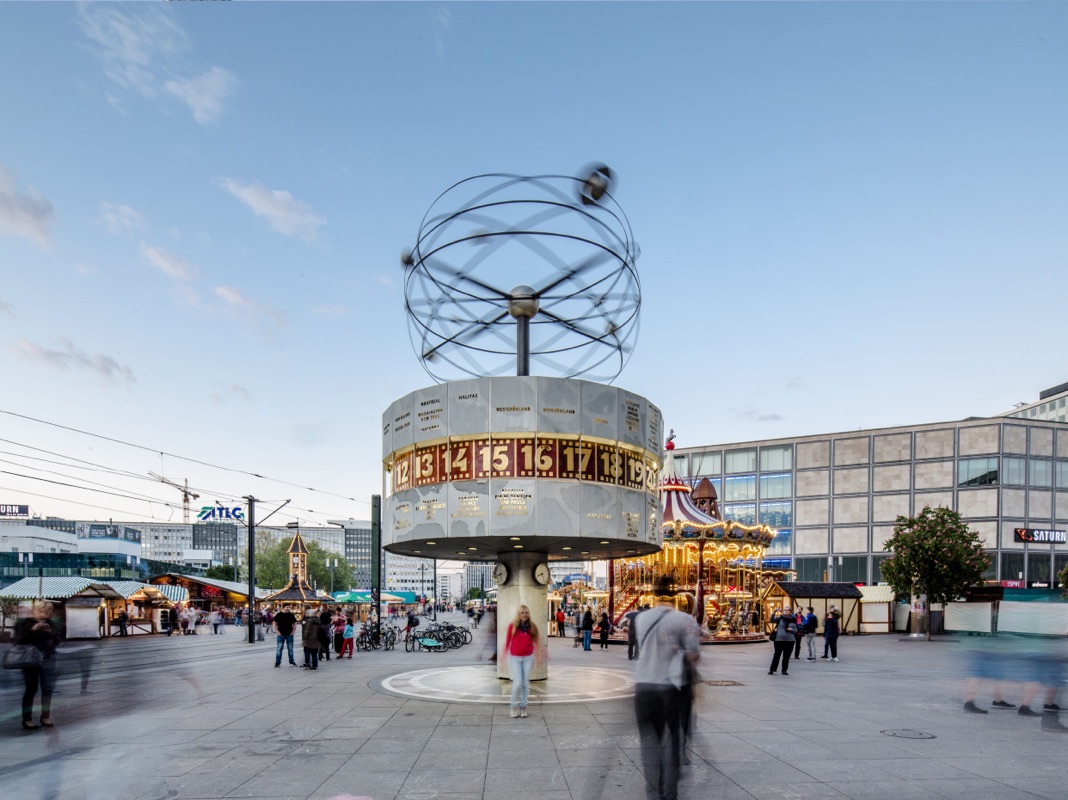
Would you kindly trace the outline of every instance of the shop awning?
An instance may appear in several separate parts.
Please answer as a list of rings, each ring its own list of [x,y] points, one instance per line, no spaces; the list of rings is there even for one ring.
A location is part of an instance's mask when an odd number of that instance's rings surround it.
[[[39,597],[52,600],[64,600],[74,596],[94,596],[110,599],[124,599],[123,595],[105,582],[97,581],[82,577],[26,577],[0,591],[0,598],[33,599]]]

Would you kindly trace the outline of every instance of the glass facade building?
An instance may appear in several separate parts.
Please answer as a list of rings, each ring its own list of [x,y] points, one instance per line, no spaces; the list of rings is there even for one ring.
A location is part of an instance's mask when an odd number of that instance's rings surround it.
[[[692,485],[707,477],[717,489],[723,517],[748,524],[763,523],[779,531],[767,556],[787,559],[801,581],[834,580],[876,585],[880,580],[880,564],[889,555],[884,549],[899,515],[914,516],[926,506],[954,508],[982,539],[993,560],[987,577],[1017,586],[1044,588],[1056,586],[1056,574],[1068,561],[1068,544],[1035,544],[1016,540],[1015,529],[1068,529],[1068,424],[1012,413],[1008,416],[963,421],[676,449],[676,466]]]

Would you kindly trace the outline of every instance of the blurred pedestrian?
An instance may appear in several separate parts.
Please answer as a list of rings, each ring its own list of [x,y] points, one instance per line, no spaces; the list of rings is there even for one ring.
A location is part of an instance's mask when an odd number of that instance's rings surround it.
[[[294,657],[294,630],[297,622],[296,615],[292,613],[288,604],[283,606],[283,610],[272,618],[274,630],[277,635],[276,644],[275,667],[280,667],[283,647],[287,647],[290,666],[297,666]]]
[[[815,650],[815,638],[819,623],[812,607],[807,607],[807,613],[804,618],[804,636],[807,648],[807,661],[812,662],[816,661]]]
[[[609,619],[607,612],[602,612],[598,623],[599,641],[599,649],[608,649],[609,636],[612,631],[612,625]]]
[[[838,662],[837,651],[837,643],[839,636],[840,628],[837,610],[832,608],[828,613],[824,623],[825,652],[821,658],[827,659],[829,650],[831,659]]]
[[[168,621],[168,627],[167,636],[170,637],[178,625],[178,608],[173,604],[166,612]]]
[[[304,652],[304,663],[302,668],[313,670],[318,668],[321,647],[320,636],[322,629],[317,615],[309,608],[303,621],[302,632],[302,644]]]
[[[699,660],[698,625],[692,617],[674,609],[668,596],[671,583],[665,580],[656,592],[661,598],[660,604],[636,617],[639,656],[635,674],[635,708],[640,737],[647,798],[651,800],[677,800],[678,781],[681,758],[681,726],[682,694],[688,683],[685,664]]]
[[[590,651],[591,647],[592,634],[594,626],[594,622],[592,612],[589,606],[586,606],[581,623],[582,642],[583,650]]]
[[[55,653],[60,640],[58,620],[53,618],[53,604],[46,600],[38,600],[33,603],[32,616],[18,620],[15,629],[15,643],[33,649],[39,657],[36,663],[22,665],[24,688],[21,707],[23,728],[29,730],[37,729],[42,726],[50,728],[54,726],[51,716],[51,704],[56,678],[56,662]],[[40,726],[32,721],[33,702],[39,689],[41,694]]]

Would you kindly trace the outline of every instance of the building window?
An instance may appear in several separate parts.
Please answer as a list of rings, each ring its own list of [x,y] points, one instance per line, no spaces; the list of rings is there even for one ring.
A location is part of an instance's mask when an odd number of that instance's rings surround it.
[[[786,446],[764,447],[760,448],[760,471],[780,471],[792,469],[792,455],[793,449],[792,445],[784,445]]]
[[[1064,553],[1056,553],[1054,556],[1054,571],[1053,575],[1054,585],[1053,583],[1054,588],[1063,588],[1058,578],[1060,574],[1068,564],[1068,554]]]
[[[696,477],[706,477],[717,476],[722,473],[722,454],[719,450],[715,452],[699,453],[691,454],[691,476]]]
[[[726,504],[723,508],[723,513],[726,518],[742,524],[751,526],[756,524],[756,504]]]
[[[1030,462],[1030,486],[1035,487],[1048,487],[1052,486],[1052,480],[1053,464],[1051,461],[1039,459],[1032,459]]]
[[[1055,465],[1056,488],[1068,488],[1068,462],[1064,461],[1056,461]]]
[[[958,487],[986,485],[996,485],[998,481],[998,458],[977,458],[975,459],[961,459],[958,463]]]
[[[881,573],[881,566],[886,560],[892,557],[889,553],[884,555],[872,555],[872,584],[884,583]]]
[[[756,472],[756,449],[742,449],[744,450],[727,451],[725,455],[725,473],[732,474],[750,472]]]
[[[797,581],[821,582],[825,579],[826,571],[826,557],[805,557],[805,558],[794,558],[794,568],[797,572]]]
[[[1027,464],[1026,459],[1020,458],[1005,457],[1002,464],[1001,483],[1010,486],[1026,486],[1026,468]]]
[[[857,584],[868,584],[867,556],[842,556],[836,558],[836,562],[834,570],[834,577],[836,582],[847,582]]]
[[[792,497],[792,473],[784,473],[782,474],[763,474],[759,476],[760,496],[761,499],[767,499],[788,498]]]
[[[1051,552],[1032,552],[1027,554],[1027,587],[1046,588],[1051,587]],[[1041,586],[1035,587],[1035,584],[1042,584]]]
[[[779,529],[765,553],[765,557],[772,556],[787,556],[791,554],[792,535],[792,531],[788,529]]]
[[[773,528],[792,527],[792,502],[764,502],[760,504],[760,522]]]
[[[1000,580],[1008,580],[1015,581],[1022,580],[1024,573],[1024,553],[1020,552],[1002,552],[1001,559]]]
[[[756,475],[749,476],[727,477],[724,482],[723,498],[725,502],[755,500],[756,498]]]

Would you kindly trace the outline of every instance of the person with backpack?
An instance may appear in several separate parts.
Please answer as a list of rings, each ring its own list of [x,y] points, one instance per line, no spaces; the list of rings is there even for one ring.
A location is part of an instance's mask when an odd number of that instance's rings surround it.
[[[775,651],[768,674],[773,676],[779,668],[780,658],[782,665],[781,675],[788,675],[790,656],[795,645],[797,629],[795,618],[790,608],[785,607],[772,617],[771,622],[774,627],[773,639]]]
[[[407,614],[407,624],[405,629],[406,639],[411,635],[415,628],[419,626],[420,621],[417,615],[410,609]]]
[[[812,607],[807,607],[807,613],[804,618],[804,636],[807,648],[807,661],[812,662],[817,660],[815,654],[816,650],[815,643],[815,638],[819,623],[818,619],[815,614]]]

